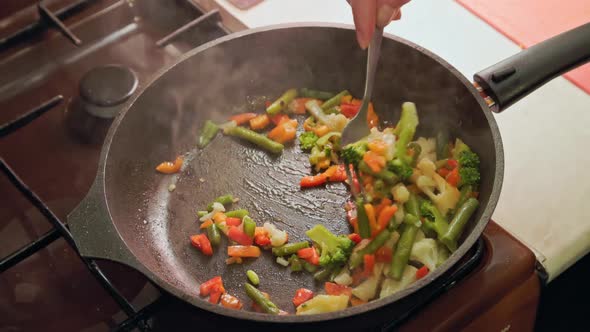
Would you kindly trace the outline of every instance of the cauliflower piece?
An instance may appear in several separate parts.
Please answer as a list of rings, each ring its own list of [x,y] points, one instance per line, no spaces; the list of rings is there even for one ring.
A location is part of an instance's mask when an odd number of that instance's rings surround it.
[[[392,194],[394,199],[397,203],[400,203],[400,205],[406,203],[409,199],[409,195],[410,195],[409,191],[406,186],[402,183],[399,183],[393,187],[391,191]]]
[[[436,139],[434,138],[429,138],[419,137],[416,141],[416,142],[421,148],[421,152],[419,156],[418,157],[418,162],[425,158],[433,162],[437,161],[436,152]]]
[[[353,281],[351,276],[348,270],[348,268],[344,267],[339,274],[334,277],[334,282],[337,284],[346,286],[351,285]]]
[[[416,185],[422,192],[428,196],[441,213],[442,215],[446,215],[448,211],[456,206],[460,198],[460,193],[458,189],[452,186],[443,178],[435,172],[436,166],[431,160],[424,158],[418,162],[417,168],[423,173],[415,179]]]
[[[393,128],[386,128],[381,132],[375,127],[371,128],[369,136],[367,136],[367,142],[369,143],[376,140],[381,140],[386,144],[385,155],[386,160],[392,160],[395,156],[396,149],[395,146],[396,141],[396,137],[393,132]]]
[[[404,207],[401,203],[399,206],[398,204],[398,209],[394,215],[395,222],[399,225],[400,224],[403,222],[405,216]]]
[[[375,298],[381,277],[381,275],[372,275],[356,287],[352,289],[352,294],[360,299],[364,301],[369,301],[374,298]]]
[[[415,242],[412,248],[410,256],[410,260],[417,261],[423,264],[428,267],[429,271],[433,271],[436,267],[439,259],[437,241],[433,239],[429,238],[423,238],[420,240]]]
[[[333,131],[341,132],[348,123],[349,119],[345,116],[342,114],[328,114],[325,118],[325,124]]]
[[[270,223],[266,222],[263,225],[264,229],[268,232],[271,242],[271,246],[273,247],[277,247],[282,245],[286,243],[288,238],[287,233],[284,231],[280,230],[274,225]]]
[[[296,308],[296,315],[307,315],[325,313],[338,311],[346,309],[348,305],[349,300],[349,296],[345,295],[325,295],[317,295],[311,299],[303,303]]]
[[[418,231],[415,238],[415,242],[417,242],[425,238],[425,235],[423,231],[422,230],[418,230]]]
[[[384,280],[381,286],[381,290],[379,298],[382,298],[388,296],[405,288],[416,280],[416,273],[417,269],[411,265],[407,265],[404,270],[404,271],[400,280],[396,280],[388,278]]]

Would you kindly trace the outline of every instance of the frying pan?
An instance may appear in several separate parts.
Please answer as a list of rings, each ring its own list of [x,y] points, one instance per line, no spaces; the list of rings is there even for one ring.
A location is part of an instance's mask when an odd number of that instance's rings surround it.
[[[420,118],[419,135],[433,136],[436,129],[447,129],[453,137],[460,137],[481,156],[480,207],[464,232],[459,249],[440,267],[408,288],[389,297],[334,313],[306,316],[275,316],[214,306],[198,296],[199,283],[221,274],[227,291],[249,304],[243,288],[247,268],[257,271],[262,281],[260,288],[270,294],[274,302],[284,310],[294,310],[290,300],[298,287],[319,288],[307,274],[294,274],[275,263],[269,253],[240,265],[225,266],[225,242],[212,258],[205,257],[189,245],[189,235],[199,232],[195,214],[216,197],[228,193],[240,198],[237,206],[248,209],[259,224],[268,221],[287,231],[292,242],[304,240],[306,230],[319,222],[340,235],[349,232],[343,207],[348,196],[344,184],[330,184],[326,187],[300,191],[298,180],[310,171],[306,156],[296,145],[286,148],[281,156],[273,156],[250,145],[221,135],[202,151],[194,149],[200,128],[206,119],[222,123],[232,114],[253,109],[261,111],[260,97],[275,97],[289,87],[308,87],[329,91],[347,89],[357,96],[362,95],[366,54],[357,47],[353,27],[341,25],[311,24],[286,24],[239,32],[203,45],[186,54],[174,64],[160,71],[126,106],[111,127],[103,146],[97,177],[87,196],[67,218],[81,255],[116,261],[137,269],[164,290],[206,311],[241,320],[276,323],[324,322],[339,319],[349,319],[395,305],[417,294],[444,274],[464,255],[480,236],[497,203],[503,179],[504,162],[501,136],[491,111],[502,110],[552,78],[590,59],[590,23],[524,51],[477,74],[474,79],[484,91],[479,91],[453,67],[434,54],[406,40],[390,35],[384,37],[373,99],[381,120],[395,124],[403,101],[416,102]],[[183,172],[173,175],[156,174],[154,165],[187,152]],[[168,190],[169,184],[176,184],[173,193]]]

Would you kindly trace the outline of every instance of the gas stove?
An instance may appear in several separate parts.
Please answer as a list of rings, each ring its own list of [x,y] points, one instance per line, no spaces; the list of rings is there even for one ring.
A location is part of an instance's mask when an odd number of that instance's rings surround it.
[[[197,309],[157,289],[138,272],[119,264],[80,258],[64,221],[66,216],[86,194],[96,174],[101,145],[110,124],[124,102],[158,70],[173,62],[190,49],[229,33],[216,10],[206,12],[190,1],[104,0],[75,0],[33,1],[14,1],[0,9],[0,171],[0,196],[3,200],[0,208],[0,330],[13,331],[45,330],[56,331],[154,330],[159,331],[178,330],[190,325],[208,331],[222,327],[257,328],[247,322],[234,322]],[[404,331],[524,331],[533,329],[541,282],[535,271],[535,257],[530,250],[494,223],[490,222],[481,240],[449,274],[432,285],[427,292],[408,301],[403,314],[394,316],[383,330],[398,329]]]

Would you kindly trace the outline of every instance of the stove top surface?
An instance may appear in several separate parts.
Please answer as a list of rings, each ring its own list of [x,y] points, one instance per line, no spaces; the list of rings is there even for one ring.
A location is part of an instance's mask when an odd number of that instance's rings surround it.
[[[36,1],[14,2],[0,10],[0,136],[0,154],[4,173],[8,173],[7,164],[61,221],[82,199],[90,187],[96,173],[102,140],[119,104],[140,88],[159,69],[171,63],[188,50],[226,34],[217,11],[204,14],[189,1],[93,1],[55,0],[36,5]],[[16,331],[27,331],[41,328],[51,331],[104,331],[114,328],[129,317],[114,298],[104,289],[77,254],[40,212],[5,176],[0,176],[0,244],[0,327]],[[469,297],[482,281],[487,284],[482,298],[490,300],[533,271],[534,255],[492,222],[484,234],[484,241],[474,259],[467,278],[456,285],[451,282],[440,287],[445,294],[421,311],[421,315],[443,316],[450,308],[440,309],[440,304],[449,302],[455,312],[468,312],[483,302]],[[150,322],[154,329],[163,331],[186,326],[198,326],[203,330],[215,330],[222,322],[236,327],[245,326],[243,322],[232,322],[195,309],[176,299],[163,295],[138,272],[115,263],[101,261],[97,264],[115,287],[138,310],[159,298],[157,302],[141,312],[141,318],[152,316]],[[115,91],[96,91],[92,83],[96,75],[114,75],[124,81]],[[51,15],[60,17],[67,32],[51,19]],[[447,298],[452,292],[463,294],[460,301]],[[28,250],[35,253],[19,263],[16,258],[26,256]],[[451,316],[450,327],[464,319]],[[411,318],[405,326],[420,323]],[[124,329],[135,325],[131,321]]]

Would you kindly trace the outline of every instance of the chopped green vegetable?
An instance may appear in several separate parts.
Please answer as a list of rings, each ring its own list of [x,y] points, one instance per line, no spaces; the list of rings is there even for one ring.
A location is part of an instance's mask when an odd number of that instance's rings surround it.
[[[317,266],[310,263],[306,261],[303,261],[303,267],[307,272],[312,273],[316,272],[318,268]]]
[[[197,211],[197,216],[200,218],[208,214],[210,212],[206,211]]]
[[[455,141],[454,147],[451,151],[451,155],[453,159],[458,160],[461,153],[465,151],[471,151],[471,149],[460,139],[458,137]]]
[[[323,103],[321,107],[324,111],[329,109],[335,106],[340,105],[341,99],[342,97],[351,94],[346,90],[340,92],[331,98],[327,100]]]
[[[323,268],[314,273],[313,278],[314,276],[314,280],[319,281],[325,281],[329,279],[329,278],[332,274],[334,270],[334,268],[328,267],[324,268]]]
[[[324,226],[318,224],[306,232],[306,234],[321,250],[319,261],[321,266],[326,267],[333,267],[340,266],[346,263],[351,253],[354,243],[347,236],[341,235],[336,235],[332,233]]]
[[[299,259],[297,255],[293,254],[290,258],[289,261],[292,273],[293,272],[297,272],[302,270],[303,268],[303,266],[300,259]]]
[[[369,166],[363,161],[361,160],[358,165],[358,169],[362,172],[373,176],[384,181],[388,184],[391,185],[395,184],[400,181],[400,180],[399,176],[394,173],[390,170],[388,169],[384,169],[379,172],[373,172]]]
[[[277,315],[280,311],[278,307],[272,302],[264,296],[262,292],[252,285],[246,282],[245,287],[246,293],[255,303],[259,305],[262,310],[267,313]]]
[[[341,157],[346,164],[352,164],[358,170],[359,163],[363,158],[364,153],[368,151],[367,141],[363,139],[357,142],[346,145],[343,149],[341,153]]]
[[[365,254],[372,254],[378,250],[381,247],[389,240],[391,236],[391,232],[388,230],[383,230],[370,242],[363,248],[351,254],[349,261],[349,265],[350,269],[354,269],[362,263]]]
[[[437,159],[443,159],[448,158],[449,154],[449,134],[447,130],[440,130],[437,132],[436,139],[436,155]]]
[[[412,150],[413,152],[411,161],[409,165],[412,167],[415,167],[418,161],[420,155],[422,151],[422,149],[421,145],[415,142],[412,142],[408,144],[408,148]]]
[[[227,194],[227,195],[220,196],[218,197],[211,203],[207,206],[207,209],[209,212],[213,210],[213,203],[216,202],[217,202],[225,206],[232,204],[234,200],[233,196],[231,194]]]
[[[256,223],[255,222],[252,218],[248,216],[244,216],[242,220],[243,224],[243,229],[245,234],[252,238],[255,234]]]
[[[228,135],[244,139],[258,146],[263,149],[268,151],[272,153],[278,154],[282,152],[284,148],[283,144],[278,143],[270,139],[265,135],[256,132],[241,126],[237,126],[232,128],[229,128],[224,132]]]
[[[270,115],[275,115],[281,112],[291,101],[297,97],[298,93],[297,89],[290,89],[285,92],[275,101],[270,105],[267,107],[266,112]]]
[[[440,241],[444,243],[451,252],[454,252],[457,248],[457,242],[461,234],[470,218],[473,214],[477,208],[479,204],[478,200],[474,198],[469,198],[460,206],[445,233],[440,237]]]
[[[237,218],[243,219],[245,216],[249,215],[249,211],[244,209],[241,209],[237,210],[229,211],[225,213],[226,217]]]
[[[215,223],[214,223],[207,227],[207,236],[209,239],[212,245],[216,246],[220,244],[221,238],[220,234],[219,229]]]
[[[286,267],[289,265],[289,261],[284,258],[285,257],[279,256],[276,258],[276,262],[280,265]]]
[[[479,168],[480,162],[478,155],[470,150],[465,150],[467,151],[462,151],[459,155],[458,164],[459,162],[459,171],[460,181],[459,186],[469,185],[474,186],[478,185],[480,178],[480,172]]]
[[[410,255],[417,233],[420,228],[414,225],[419,219],[415,216],[409,213],[405,213],[404,220],[405,224],[398,242],[395,248],[389,272],[390,277],[396,280],[400,280],[401,277],[409,259]]]
[[[316,90],[306,88],[302,88],[301,90],[300,88],[300,93],[301,97],[306,98],[312,98],[316,99],[325,100],[332,98],[335,94],[334,93]]]
[[[246,273],[248,279],[252,285],[257,286],[259,285],[260,281],[259,277],[254,270],[247,270]]]
[[[348,305],[349,300],[349,296],[345,295],[317,295],[313,298],[303,303],[297,307],[296,312],[297,315],[309,315],[325,313],[334,312],[346,309]]]
[[[388,162],[387,163],[387,169],[392,172],[396,174],[400,179],[405,181],[406,180],[413,174],[413,170],[411,166],[405,162],[400,159],[395,159]]]
[[[278,256],[286,256],[296,254],[298,250],[309,247],[309,243],[306,241],[301,241],[303,242],[289,243],[285,244],[281,246],[272,248],[272,251],[273,255]]]
[[[423,224],[424,231],[429,234],[436,233],[439,238],[443,236],[446,232],[449,226],[449,225],[446,219],[437,208],[433,204],[429,199],[423,199],[420,204],[420,211],[424,217]]]
[[[402,110],[400,119],[394,131],[397,136],[397,140],[395,144],[396,148],[396,156],[407,164],[412,163],[411,157],[407,155],[407,145],[413,140],[419,121],[415,104],[410,102],[406,102],[402,104]]]
[[[357,215],[357,220],[359,231],[359,235],[363,238],[369,238],[371,234],[369,222],[367,214],[364,207],[364,202],[362,198],[358,197],[355,203],[356,203]]]
[[[210,142],[216,135],[218,132],[220,128],[214,123],[210,120],[206,120],[208,121],[205,121],[204,126],[199,137],[198,143],[198,147],[202,149],[203,148],[207,146]]]
[[[314,146],[319,138],[314,132],[310,131],[302,133],[299,137],[299,139],[300,145],[302,150],[311,150]]]

